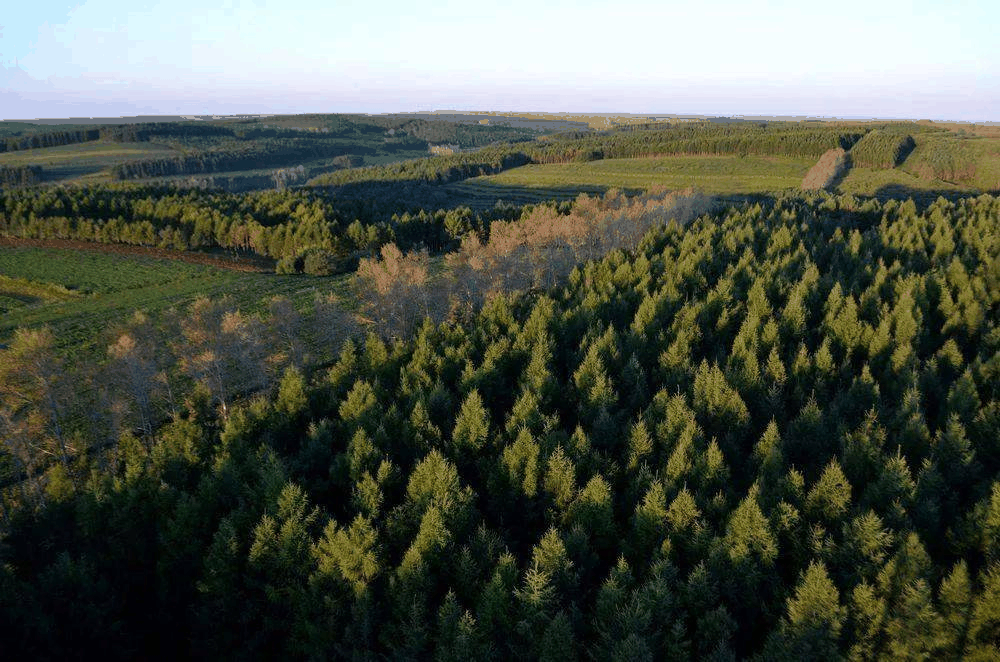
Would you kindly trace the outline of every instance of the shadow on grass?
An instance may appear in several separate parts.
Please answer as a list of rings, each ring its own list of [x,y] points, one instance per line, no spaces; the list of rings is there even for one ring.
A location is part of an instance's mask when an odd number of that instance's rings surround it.
[[[388,182],[359,182],[328,188],[329,192],[336,198],[354,201],[389,211],[453,209],[464,206],[479,210],[495,207],[498,203],[519,206],[525,204],[535,204],[552,200],[560,201],[573,200],[581,193],[592,195],[602,195],[613,187],[594,185],[569,185],[557,187],[531,187],[493,183],[484,183],[465,180],[444,184],[435,184],[414,180]],[[622,189],[627,196],[641,193],[642,189]]]
[[[853,159],[849,151],[844,156],[844,161],[842,167],[837,170],[825,188],[830,191],[837,191],[842,182],[847,178],[853,166]]]
[[[559,186],[529,186],[506,184],[494,182],[479,182],[467,180],[446,187],[452,203],[463,204],[473,208],[487,208],[502,204],[520,205],[541,203],[553,201],[558,202],[573,201],[581,194],[592,196],[603,196],[611,189],[616,188],[626,196],[631,197],[643,193],[644,189],[638,188],[623,188],[604,185],[570,184]]]
[[[57,165],[43,165],[43,172],[41,182],[45,184],[80,178],[89,175],[93,175],[99,173],[106,168],[105,166],[94,164],[61,164]]]

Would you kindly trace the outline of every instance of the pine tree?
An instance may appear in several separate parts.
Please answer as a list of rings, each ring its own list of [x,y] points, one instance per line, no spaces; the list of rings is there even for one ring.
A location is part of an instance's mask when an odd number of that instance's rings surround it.
[[[946,655],[956,658],[960,658],[966,646],[972,607],[972,592],[971,581],[966,562],[963,560],[956,563],[950,574],[941,583],[939,594],[940,611],[944,622],[942,637],[948,643],[942,646]]]
[[[840,658],[839,642],[847,611],[840,605],[839,592],[828,576],[826,568],[822,562],[812,562],[802,575],[793,596],[787,600],[787,615],[775,637],[768,643],[767,658],[776,659],[828,660]]]
[[[768,523],[755,499],[752,495],[745,498],[733,511],[726,526],[726,532],[724,540],[729,558],[735,563],[739,564],[752,561],[767,566],[771,565],[777,557],[778,548]]]
[[[545,491],[549,494],[554,504],[559,511],[565,511],[576,495],[576,471],[572,461],[559,445],[548,459],[544,482]]]
[[[851,636],[849,640],[853,642],[850,648],[848,658],[853,661],[867,660],[876,658],[881,646],[881,640],[887,615],[888,609],[885,599],[879,596],[874,587],[863,580],[853,588],[848,610]]]
[[[631,548],[633,553],[632,557],[637,566],[641,566],[650,559],[653,552],[663,541],[665,537],[668,514],[665,492],[662,483],[654,481],[640,503],[636,507],[632,520]]]
[[[893,535],[885,529],[882,519],[871,510],[843,524],[842,538],[843,542],[837,553],[840,568],[845,575],[851,577],[853,585],[859,579],[871,581],[882,566],[893,543]]]
[[[627,454],[629,471],[634,471],[643,460],[650,456],[653,450],[653,441],[651,437],[644,421],[640,418],[632,427],[629,438]]]
[[[490,428],[489,417],[478,392],[474,389],[466,398],[457,417],[452,435],[452,442],[456,449],[463,457],[475,454],[486,444]]]
[[[457,526],[464,522],[472,502],[472,494],[470,489],[462,486],[457,469],[454,464],[450,463],[438,450],[432,450],[413,470],[407,483],[405,510],[411,523],[421,518],[427,510],[433,507],[439,510],[438,514]]]
[[[539,662],[575,662],[579,659],[572,625],[565,612],[561,611],[554,616],[545,629],[539,648]]]
[[[566,525],[571,528],[578,525],[589,534],[598,550],[611,546],[615,532],[614,513],[610,485],[599,473],[591,479],[579,493],[574,502],[570,505],[566,514]]]
[[[838,522],[847,512],[851,503],[851,487],[839,464],[836,460],[831,460],[807,495],[807,505],[810,513],[823,521],[830,523]]]
[[[934,607],[931,590],[925,580],[919,579],[905,587],[900,596],[886,627],[889,654],[895,659],[936,659],[944,654],[948,646],[948,638],[945,631],[945,621]]]
[[[517,488],[519,492],[529,499],[534,498],[538,490],[540,479],[540,449],[538,444],[527,429],[521,428],[514,443],[503,450],[502,461],[507,473],[507,477],[511,484]]]
[[[328,523],[320,540],[311,550],[315,559],[317,576],[340,579],[350,585],[356,595],[361,596],[371,583],[381,572],[381,554],[378,535],[372,521],[359,514],[349,527],[341,528],[333,519]]]
[[[995,563],[980,574],[980,579],[983,589],[974,599],[968,633],[968,643],[964,653],[968,659],[996,659],[1000,654],[1000,594],[1000,566]]]
[[[305,411],[308,405],[305,380],[299,369],[293,366],[286,369],[280,383],[275,408],[291,417],[298,415]]]
[[[370,430],[374,428],[379,417],[378,400],[374,389],[370,383],[364,380],[358,380],[353,385],[344,400],[340,404],[338,412],[342,421],[350,428],[363,426]]]

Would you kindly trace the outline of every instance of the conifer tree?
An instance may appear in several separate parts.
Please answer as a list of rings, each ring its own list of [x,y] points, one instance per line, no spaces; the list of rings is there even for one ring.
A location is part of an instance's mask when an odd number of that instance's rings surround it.
[[[803,573],[793,596],[788,599],[786,620],[782,623],[778,657],[802,659],[835,659],[839,657],[839,641],[847,611],[840,605],[839,592],[829,577],[823,562],[813,562]]]
[[[483,404],[483,400],[477,391],[473,390],[466,398],[456,419],[452,437],[452,442],[457,451],[467,457],[478,452],[487,443],[490,427],[489,416]]]

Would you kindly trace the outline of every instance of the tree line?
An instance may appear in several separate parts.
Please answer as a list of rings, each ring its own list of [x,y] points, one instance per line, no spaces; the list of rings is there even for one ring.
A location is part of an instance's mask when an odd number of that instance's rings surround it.
[[[375,253],[384,243],[395,242],[404,249],[422,246],[435,253],[455,247],[468,232],[478,232],[485,238],[494,220],[513,220],[523,214],[522,208],[501,206],[475,213],[466,206],[428,211],[403,202],[398,190],[394,196],[368,197],[341,197],[314,190],[284,190],[234,194],[213,190],[180,190],[176,187],[123,185],[13,190],[0,193],[0,235],[36,239],[66,239],[151,246],[180,250],[224,249],[246,251],[283,261],[292,272],[296,261],[301,265],[307,251],[322,251],[325,261],[340,272],[360,256]]]
[[[109,347],[109,365],[120,376],[89,392],[121,403],[92,418],[70,418],[45,388],[74,379],[42,360],[46,338],[23,331],[4,356],[2,385],[29,398],[4,397],[5,462],[47,453],[54,459],[42,473],[5,489],[0,571],[0,630],[7,650],[20,658],[95,654],[110,658],[371,659],[991,659],[1000,655],[1000,347],[997,342],[1000,199],[986,195],[928,206],[814,194],[763,200],[687,215],[676,197],[579,203],[599,238],[586,262],[529,292],[500,289],[471,308],[457,305],[448,324],[426,320],[388,340],[377,335],[320,340],[314,347],[341,350],[321,367],[295,358],[295,315],[278,309],[263,326],[221,305],[201,301],[162,330],[138,317]],[[495,226],[485,264],[547,241],[517,239],[526,232],[550,237],[553,248],[588,241],[548,218],[549,229]],[[426,281],[419,258],[388,249],[368,278]],[[186,380],[158,385],[156,355],[167,345]],[[619,217],[646,218],[662,208],[661,218],[635,239]],[[80,453],[96,431],[113,445],[104,453]],[[148,401],[167,415],[165,424],[142,423]],[[257,398],[234,398],[242,383],[261,386]]]
[[[0,141],[0,153],[66,145],[93,141],[101,139],[101,129],[80,129],[37,132],[19,136],[6,137]]]
[[[118,180],[147,178],[293,165],[299,161],[322,158],[426,151],[428,142],[452,141],[464,148],[476,147],[504,140],[528,140],[538,132],[502,127],[471,127],[455,123],[391,118],[356,118],[344,117],[331,120],[331,126],[308,132],[260,126],[260,122],[234,126],[193,125],[176,123],[124,125],[115,129],[115,139],[141,141],[164,139],[190,149],[191,153],[173,157],[159,157],[125,162],[112,167],[112,176]]]
[[[35,165],[4,166],[0,164],[0,187],[10,188],[31,186],[40,182],[43,180],[43,170],[41,166]]]
[[[87,126],[53,130],[32,128],[18,135],[6,137],[0,141],[0,153],[69,145],[103,140],[115,142],[147,142],[155,138],[235,137],[233,129],[218,125],[189,122],[140,123],[100,126]]]
[[[351,154],[363,155],[376,153],[376,149],[360,146],[349,141],[337,139],[322,141],[312,139],[287,138],[283,139],[259,139],[243,142],[234,142],[182,155],[131,160],[116,164],[111,169],[112,179],[123,180],[267,168],[296,164],[304,160],[335,157]],[[414,149],[414,145],[397,141],[396,145],[387,143],[382,148],[389,151],[396,149]],[[424,147],[423,143],[419,143],[416,148]]]

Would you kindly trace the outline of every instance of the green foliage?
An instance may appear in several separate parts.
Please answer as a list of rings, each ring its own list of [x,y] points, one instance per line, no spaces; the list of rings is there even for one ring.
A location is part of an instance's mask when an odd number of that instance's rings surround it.
[[[0,187],[5,188],[11,188],[27,186],[37,184],[43,180],[43,171],[41,166],[8,166],[2,165],[0,168]]]
[[[820,518],[833,522],[841,520],[848,511],[851,501],[851,487],[839,464],[835,460],[826,466],[815,484],[808,493],[807,500],[807,506],[811,513]]]
[[[288,367],[285,372],[280,382],[277,399],[275,406],[277,410],[293,416],[303,413],[308,404],[308,397],[305,390],[306,384],[301,372],[296,367]]]
[[[371,521],[360,515],[347,528],[340,528],[334,520],[328,523],[320,540],[313,549],[319,575],[344,581],[352,587],[356,594],[362,594],[382,570],[377,532],[373,527]]]
[[[775,561],[778,549],[769,524],[753,496],[747,496],[733,511],[726,525],[724,542],[728,556],[737,565],[750,562],[770,565]]]
[[[452,436],[452,442],[459,451],[465,453],[475,453],[483,448],[488,438],[490,427],[489,418],[481,397],[477,391],[473,390],[464,401],[456,421]]]
[[[835,659],[839,658],[838,645],[847,610],[840,605],[839,592],[829,577],[823,562],[813,562],[804,572],[793,596],[788,599],[786,620],[782,624],[780,632],[772,643],[773,648],[766,651],[765,656],[772,659]]]

